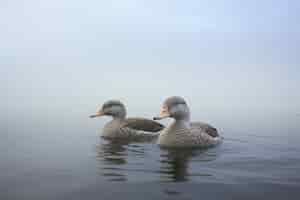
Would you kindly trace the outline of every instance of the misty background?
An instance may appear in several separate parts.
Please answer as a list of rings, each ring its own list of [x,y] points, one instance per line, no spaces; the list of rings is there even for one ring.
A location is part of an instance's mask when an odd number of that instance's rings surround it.
[[[70,125],[80,122],[87,123],[87,117],[98,109],[102,103],[109,99],[121,99],[127,106],[129,116],[137,116],[152,117],[157,114],[164,99],[169,96],[176,95],[183,96],[191,107],[193,119],[213,122],[221,127],[230,119],[233,125],[237,119],[247,121],[258,119],[255,123],[273,116],[299,116],[300,110],[300,71],[299,66],[300,36],[299,15],[300,5],[299,1],[281,1],[277,0],[253,1],[156,1],[115,0],[107,1],[84,1],[64,0],[42,1],[29,0],[25,1],[12,0],[0,2],[0,86],[1,94],[0,105],[2,122],[13,125],[30,118],[34,119],[38,122],[50,123],[55,120]]]
[[[0,0],[0,199],[86,199],[90,196],[101,197],[137,199],[145,198],[144,191],[150,192],[148,196],[152,199],[180,198],[191,199],[196,196],[222,195],[222,199],[235,196],[264,197],[268,195],[273,199],[299,194],[300,143],[300,56],[300,0],[253,0],[249,1],[235,0],[186,1],[172,0],[106,0],[54,0],[50,1],[30,0]],[[174,157],[154,144],[111,144],[99,137],[102,126],[111,118],[89,119],[90,115],[95,113],[106,100],[119,98],[126,106],[130,117],[152,117],[157,115],[165,98],[173,95],[183,96],[191,109],[191,120],[207,122],[217,128],[224,141],[220,146],[198,153],[188,154],[176,152]],[[176,183],[177,189],[160,183],[166,177],[173,181],[187,180],[184,184]],[[114,179],[122,181],[119,188],[109,184]],[[160,121],[166,125],[170,123],[170,119]]]

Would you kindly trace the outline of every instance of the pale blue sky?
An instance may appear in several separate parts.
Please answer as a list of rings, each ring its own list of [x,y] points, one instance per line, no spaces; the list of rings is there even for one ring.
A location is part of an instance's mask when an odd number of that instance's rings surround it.
[[[20,1],[16,0],[0,1],[0,47],[1,109],[23,112],[46,111],[81,112],[94,110],[95,106],[110,98],[119,98],[129,104],[133,114],[149,114],[149,110],[158,111],[162,100],[169,95],[181,95],[188,99],[195,112],[229,112],[235,110],[242,112],[264,112],[264,110],[277,112],[299,113],[300,107],[299,87],[300,83],[300,25],[300,3],[296,1],[273,1],[269,0],[237,1],[232,0],[222,1],[170,1],[156,0],[148,1],[136,0],[86,1],[64,0],[41,1],[35,0]]]

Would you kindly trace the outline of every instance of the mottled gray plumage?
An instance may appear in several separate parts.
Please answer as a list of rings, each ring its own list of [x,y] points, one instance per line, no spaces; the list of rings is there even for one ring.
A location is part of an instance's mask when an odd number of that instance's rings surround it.
[[[207,134],[213,137],[218,137],[219,135],[219,134],[216,128],[212,126],[209,124],[202,122],[191,122],[191,124],[190,122],[191,126],[196,128],[196,127],[202,131],[206,132]]]
[[[96,115],[92,115],[91,117],[95,117],[105,115],[111,116],[114,118],[105,125],[102,131],[102,137],[109,139],[117,139],[136,140],[153,139],[158,137],[159,133],[164,127],[163,125],[155,121],[149,119],[141,118],[126,118],[126,109],[124,104],[118,100],[109,100],[103,104],[101,108]]]
[[[210,125],[206,123],[200,122],[190,122],[190,112],[187,104],[182,97],[173,96],[175,97],[169,97],[163,104],[163,109],[161,113],[161,116],[156,119],[161,119],[166,117],[170,117],[176,119],[173,123],[163,130],[161,132],[158,139],[158,144],[162,146],[169,147],[209,147],[220,143],[222,139],[219,135],[217,129]]]
[[[137,130],[140,130],[150,132],[156,132],[161,131],[164,127],[162,124],[158,123],[155,121],[149,119],[141,118],[128,118],[124,120],[122,127],[125,127]]]

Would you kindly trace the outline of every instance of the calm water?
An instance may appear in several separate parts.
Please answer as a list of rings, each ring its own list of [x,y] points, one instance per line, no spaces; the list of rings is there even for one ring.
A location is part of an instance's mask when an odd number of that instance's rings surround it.
[[[0,199],[156,199],[185,199],[214,198],[230,199],[239,197],[248,198],[298,199],[300,195],[300,115],[255,116],[240,118],[236,117],[228,118],[216,118],[212,120],[220,130],[225,139],[223,143],[217,147],[204,150],[173,150],[161,149],[154,143],[114,143],[103,140],[99,137],[99,130],[107,119],[95,121],[88,119],[85,115],[69,118],[63,116],[27,117],[26,113],[20,116],[10,115],[2,118],[1,128],[0,155],[1,161],[0,170]]]

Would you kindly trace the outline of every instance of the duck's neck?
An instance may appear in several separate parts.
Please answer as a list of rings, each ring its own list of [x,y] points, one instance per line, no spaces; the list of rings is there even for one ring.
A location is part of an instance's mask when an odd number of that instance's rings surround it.
[[[173,121],[173,126],[177,128],[183,129],[186,128],[190,128],[190,122],[189,118],[185,118],[187,119],[175,119],[174,123]]]
[[[190,113],[188,108],[186,108],[180,115],[176,115],[174,116],[175,120],[173,124],[174,124],[175,127],[182,128],[190,128]]]
[[[114,114],[115,115],[110,116],[114,119],[111,120],[117,122],[120,121],[118,122],[125,120],[126,116],[126,111],[124,110],[123,112],[119,112]]]
[[[124,120],[125,118],[125,116],[113,116],[113,117],[112,121],[116,122],[120,122]]]

